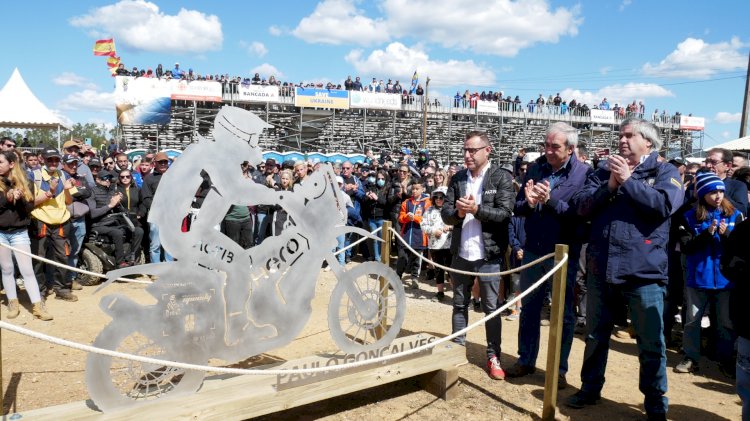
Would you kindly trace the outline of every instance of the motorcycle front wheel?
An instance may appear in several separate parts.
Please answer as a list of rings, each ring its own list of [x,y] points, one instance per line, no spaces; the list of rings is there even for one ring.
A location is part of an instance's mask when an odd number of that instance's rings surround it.
[[[395,271],[381,263],[375,262],[364,262],[341,274],[346,279],[339,279],[332,293],[328,313],[329,329],[336,344],[345,352],[350,354],[377,349],[387,345],[395,339],[403,323],[406,310],[405,294],[403,284]],[[361,306],[357,306],[348,292],[352,290],[347,284],[348,282],[357,292],[358,300],[361,300]]]
[[[90,396],[99,409],[107,411],[131,407],[168,396],[178,396],[194,393],[201,385],[206,372],[193,370],[187,370],[156,364],[148,364],[126,359],[91,353],[87,359],[86,380]],[[130,329],[126,326],[112,322],[102,330],[94,342],[93,346],[123,353],[159,359],[201,364],[207,361],[179,361],[180,356],[165,349],[141,333]]]

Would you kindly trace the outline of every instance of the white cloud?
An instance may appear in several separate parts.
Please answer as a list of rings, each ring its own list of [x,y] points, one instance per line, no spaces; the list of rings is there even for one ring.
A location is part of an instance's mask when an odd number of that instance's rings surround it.
[[[120,2],[94,9],[85,15],[75,17],[70,20],[71,25],[89,30],[90,35],[97,37],[114,37],[117,45],[124,45],[134,50],[143,51],[179,53],[197,53],[220,49],[223,41],[222,27],[218,17],[193,10],[182,9],[175,15],[165,15],[156,4],[142,0],[121,0]]]
[[[68,72],[64,72],[53,79],[53,84],[60,86],[68,86],[81,87],[89,89],[95,89],[96,85],[84,77],[78,75],[74,73]]]
[[[689,38],[678,44],[677,48],[657,64],[653,65],[649,62],[644,65],[642,70],[648,76],[667,77],[708,78],[719,72],[733,71],[746,68],[747,62],[747,56],[739,50],[745,46],[737,37],[733,37],[729,42],[721,42],[714,44],[709,44],[701,39]]]
[[[289,31],[285,29],[285,28],[274,25],[273,25],[268,28],[269,35],[270,34],[274,36],[279,36]]]
[[[261,57],[265,56],[268,52],[268,50],[263,43],[255,41],[254,40],[249,47],[249,51],[253,53],[259,57]]]
[[[427,75],[431,80],[431,86],[493,86],[495,82],[495,74],[489,69],[477,64],[472,60],[461,61],[457,60],[438,61],[430,59],[427,53],[419,45],[411,48],[397,42],[389,44],[384,50],[374,50],[365,58],[361,50],[352,50],[345,58],[359,73],[363,81],[369,81],[371,77],[383,77],[395,79],[399,79],[404,87],[409,86],[414,70],[418,71],[420,82],[424,87]]]
[[[725,139],[731,139],[729,138],[733,137],[730,132],[726,131],[723,131],[721,134],[721,136]]]
[[[59,118],[59,119],[65,127],[71,128],[72,126],[76,124],[77,123],[70,119],[67,115],[63,114],[61,110],[55,109],[50,109],[50,110],[55,116]]]
[[[626,7],[628,7],[632,2],[632,0],[623,0],[619,7],[619,11],[624,11]]]
[[[606,75],[611,71],[614,69],[610,66],[604,66],[599,69],[600,74],[605,75]]]
[[[724,112],[719,112],[714,116],[714,121],[720,124],[737,123],[741,121],[741,112],[734,113]]]
[[[105,111],[114,112],[115,102],[114,92],[100,92],[90,89],[85,89],[85,90],[78,92],[69,95],[58,103],[59,108],[63,110],[78,110],[101,111]]]
[[[471,51],[482,54],[491,54],[510,57],[516,55],[520,50],[538,43],[557,43],[562,36],[575,36],[578,32],[578,28],[583,22],[578,5],[570,8],[560,7],[552,10],[547,0],[488,0],[478,3],[474,0],[385,0],[383,8],[388,18],[388,27],[392,36],[411,36],[417,39],[440,44],[445,47]]]
[[[675,96],[672,92],[656,84],[632,83],[628,83],[624,85],[617,84],[604,87],[595,92],[577,90],[568,88],[560,92],[562,98],[569,102],[573,99],[580,103],[584,103],[590,106],[597,105],[605,98],[612,107],[616,104],[624,106],[634,101],[644,101],[648,98],[671,97]]]
[[[504,56],[515,56],[520,50],[541,42],[556,43],[563,35],[576,36],[583,21],[579,6],[551,8],[546,0],[489,0],[482,3],[479,9],[475,0],[385,0],[381,7],[384,18],[369,18],[355,7],[355,0],[325,0],[318,4],[314,12],[301,20],[293,34],[304,41],[315,43],[371,45],[388,41],[396,37],[409,37],[455,49]]]
[[[285,77],[284,73],[279,70],[274,66],[268,63],[264,63],[255,67],[250,70],[250,74],[253,75],[258,72],[261,78],[269,79],[269,77],[273,75],[277,80],[281,80]]]
[[[325,0],[318,4],[312,14],[303,18],[292,32],[293,35],[307,42],[339,45],[340,44],[348,44],[371,45],[387,41],[389,37],[386,24],[382,19],[372,19],[362,15],[361,11],[356,8],[353,0]]]

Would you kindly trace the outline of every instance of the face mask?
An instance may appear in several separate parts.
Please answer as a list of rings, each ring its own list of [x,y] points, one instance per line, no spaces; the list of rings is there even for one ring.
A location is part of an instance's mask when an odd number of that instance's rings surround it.
[[[383,179],[378,179],[377,182],[377,186],[379,187],[383,187],[385,184],[385,180]]]
[[[367,182],[371,184],[376,182],[375,177],[368,177],[367,181],[369,181]]]

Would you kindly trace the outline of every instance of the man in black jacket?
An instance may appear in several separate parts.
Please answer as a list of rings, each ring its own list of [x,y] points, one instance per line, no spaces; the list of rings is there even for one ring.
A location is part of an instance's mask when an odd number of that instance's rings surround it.
[[[154,157],[154,161],[155,167],[151,174],[147,175],[144,180],[141,192],[141,215],[147,215],[151,207],[151,205],[162,175],[169,169],[169,163],[168,156],[163,152],[159,152]],[[152,223],[149,223],[149,251],[151,263],[158,263],[162,261],[173,261],[171,255],[164,250],[164,259],[161,258],[161,242],[159,236],[159,227]]]
[[[508,246],[508,226],[512,213],[514,194],[512,174],[489,162],[489,155],[492,149],[487,134],[483,132],[473,131],[466,135],[463,149],[466,168],[452,177],[441,214],[444,222],[455,227],[450,251],[453,256],[452,268],[469,272],[495,273],[500,271],[502,260]],[[471,288],[474,281],[474,276],[453,273],[453,293],[452,331],[457,332],[467,327]],[[487,347],[487,368],[490,378],[504,380],[505,374],[500,365],[501,319],[496,316],[485,324]],[[485,314],[493,313],[499,305],[499,294],[500,276],[483,276],[479,278],[482,307]],[[465,344],[465,334],[454,339],[459,344]]]
[[[78,173],[80,160],[77,155],[65,154],[62,158],[62,169],[69,177],[73,182],[78,192],[72,195],[73,203],[67,206],[71,214],[71,228],[69,240],[70,246],[70,253],[68,257],[68,265],[72,267],[77,267],[79,256],[87,230],[86,229],[86,216],[89,212],[87,200],[91,196],[90,186],[83,174]],[[71,281],[73,290],[80,290],[81,286],[74,280],[77,274],[73,271],[68,271],[67,276]]]

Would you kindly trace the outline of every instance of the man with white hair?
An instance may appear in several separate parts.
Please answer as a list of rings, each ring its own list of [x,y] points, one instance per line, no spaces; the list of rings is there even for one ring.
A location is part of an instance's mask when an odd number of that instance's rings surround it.
[[[639,388],[645,396],[644,405],[649,420],[665,420],[668,408],[666,364],[666,350],[663,328],[664,299],[668,280],[666,251],[671,216],[683,202],[684,194],[678,171],[672,164],[658,161],[658,152],[662,143],[655,125],[642,119],[630,118],[620,123],[619,155],[613,155],[589,177],[581,191],[574,196],[573,203],[579,214],[591,221],[591,233],[587,250],[588,270],[587,277],[587,324],[588,330],[581,374],[582,385],[580,391],[569,397],[566,403],[569,407],[580,408],[598,403],[604,383],[609,344],[616,308],[623,302],[629,306],[631,320],[636,335],[640,365],[639,376]]]

